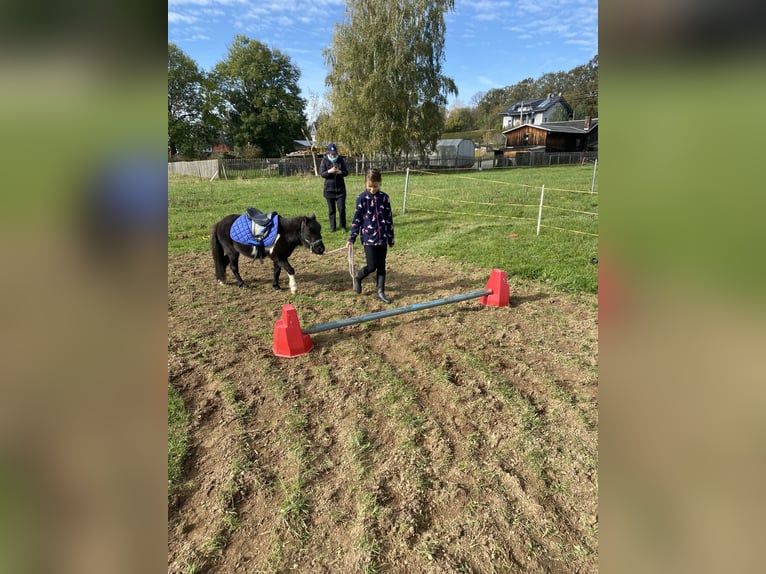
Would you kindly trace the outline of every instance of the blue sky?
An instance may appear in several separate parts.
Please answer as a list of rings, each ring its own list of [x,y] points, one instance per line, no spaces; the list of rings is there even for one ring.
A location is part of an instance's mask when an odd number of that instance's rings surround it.
[[[476,93],[512,85],[528,77],[535,79],[548,72],[567,71],[590,60],[598,51],[598,0],[455,0],[455,11],[445,14],[446,36],[444,74],[455,80],[459,91],[457,98],[450,98],[450,107],[456,100],[469,106]],[[207,72],[227,56],[228,48],[236,34],[243,34],[287,55],[301,72],[299,86],[305,99],[315,96],[321,99],[327,90],[323,82],[327,73],[321,51],[331,45],[334,25],[344,20],[345,0],[168,0],[168,41],[174,43]]]

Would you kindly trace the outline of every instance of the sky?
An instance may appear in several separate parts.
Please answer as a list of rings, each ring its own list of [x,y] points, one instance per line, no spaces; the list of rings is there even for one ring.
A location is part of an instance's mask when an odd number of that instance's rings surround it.
[[[536,79],[546,73],[566,71],[590,61],[598,52],[598,0],[455,0],[455,10],[445,14],[446,30],[443,74],[455,80],[459,95],[449,97],[449,109],[455,105],[470,106],[475,95],[492,89],[513,85],[526,78]],[[328,90],[324,84],[327,73],[322,52],[331,45],[335,23],[343,22],[346,0],[168,0],[168,41],[174,43],[203,70],[209,72],[219,62],[225,60],[235,35],[240,34],[259,41],[289,57],[301,73],[298,85],[306,102],[323,99]]]

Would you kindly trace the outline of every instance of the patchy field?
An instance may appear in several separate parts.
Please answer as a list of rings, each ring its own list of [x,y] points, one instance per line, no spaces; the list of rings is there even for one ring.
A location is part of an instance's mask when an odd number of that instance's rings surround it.
[[[298,250],[292,258],[300,287],[297,296],[271,289],[271,265],[240,261],[240,270],[250,289],[238,290],[230,276],[225,288],[215,283],[211,255],[188,253],[168,256],[169,383],[178,390],[190,417],[189,446],[182,482],[168,497],[168,572],[415,572],[596,572],[598,563],[598,457],[597,296],[560,294],[540,284],[516,281],[509,269],[511,307],[487,308],[472,300],[313,335],[314,351],[293,359],[278,358],[272,354],[273,327],[285,302],[294,303],[303,327],[389,308],[375,298],[371,277],[363,283],[363,295],[353,293],[344,253],[319,257]],[[414,258],[393,248],[389,253],[388,293],[397,307],[483,288],[491,271],[436,259]]]

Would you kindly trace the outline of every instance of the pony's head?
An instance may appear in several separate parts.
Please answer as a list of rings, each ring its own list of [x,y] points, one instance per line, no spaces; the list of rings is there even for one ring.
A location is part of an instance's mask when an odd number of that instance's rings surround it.
[[[321,231],[321,225],[317,220],[315,214],[312,214],[311,217],[305,215],[301,223],[301,239],[305,247],[313,253],[320,255],[324,254],[325,248],[322,240]]]

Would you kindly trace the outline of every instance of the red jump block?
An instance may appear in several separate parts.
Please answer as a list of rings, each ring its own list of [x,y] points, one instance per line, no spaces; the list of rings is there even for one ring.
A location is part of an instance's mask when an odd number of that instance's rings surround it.
[[[313,343],[310,335],[303,333],[298,320],[297,313],[292,304],[286,304],[282,306],[282,317],[275,324],[273,342],[273,351],[276,356],[283,357],[295,357],[309,352],[313,347]]]
[[[480,303],[487,306],[504,307],[509,305],[510,295],[506,272],[498,269],[493,269],[485,288],[492,291],[492,294],[480,297]]]

